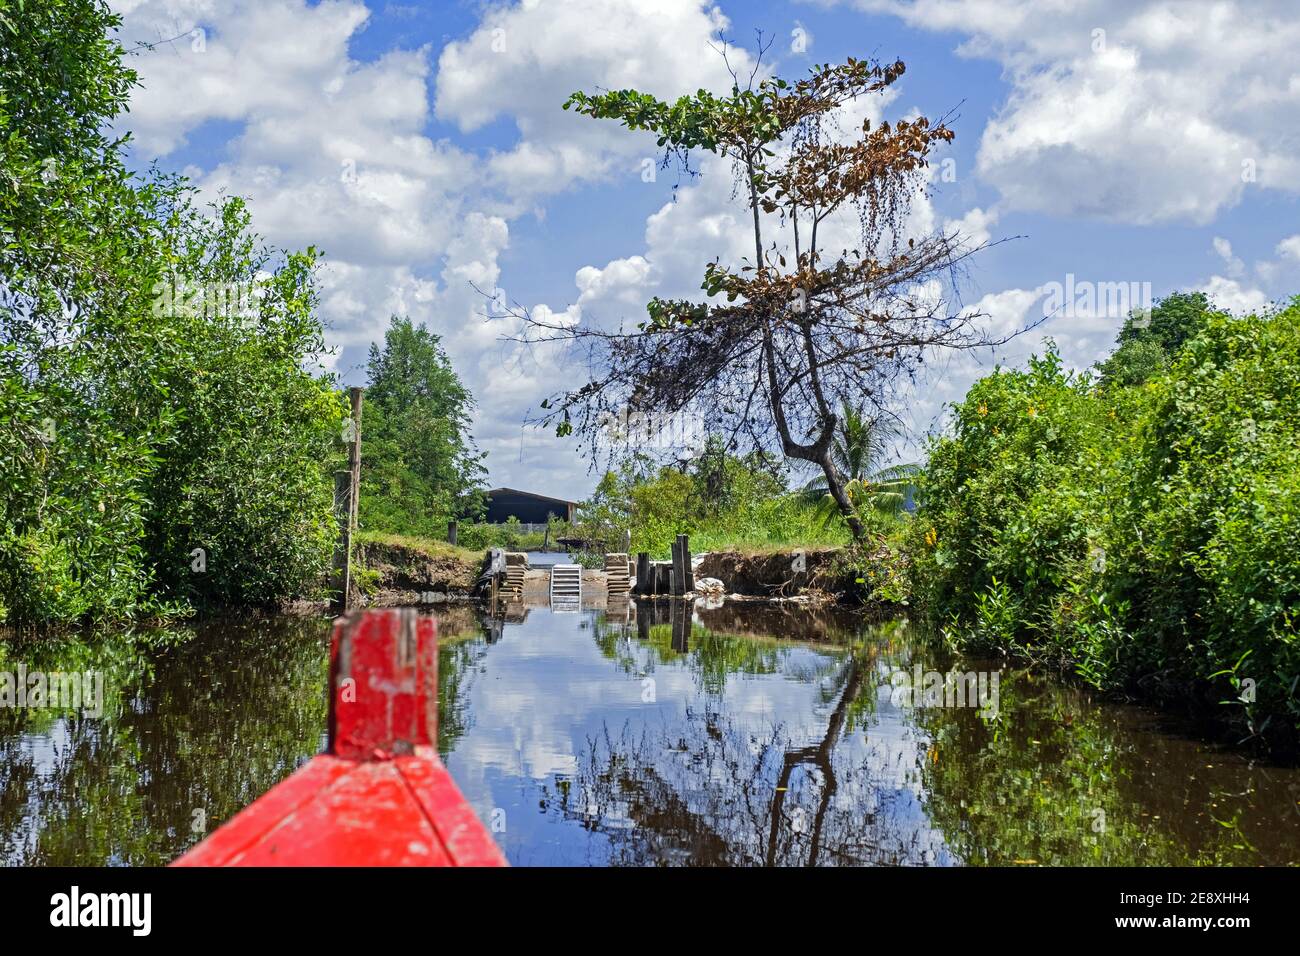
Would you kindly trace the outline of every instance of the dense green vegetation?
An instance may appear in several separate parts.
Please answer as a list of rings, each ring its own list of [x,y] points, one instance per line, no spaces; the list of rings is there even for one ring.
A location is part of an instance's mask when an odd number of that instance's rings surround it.
[[[556,542],[558,538],[566,535],[572,530],[565,522],[553,518],[545,530],[530,530],[512,515],[504,522],[495,523],[481,522],[460,522],[458,530],[458,543],[463,547],[481,551],[492,548],[501,548],[512,551],[526,550],[535,551],[544,549],[559,550],[560,546]]]
[[[468,429],[474,400],[459,378],[441,346],[439,337],[404,317],[393,316],[382,347],[372,343],[369,361],[369,381],[362,420],[363,469],[359,521],[362,527],[374,531],[440,538],[446,536],[449,520],[477,516],[483,509],[482,481],[486,471]]]
[[[631,530],[631,551],[647,551],[655,558],[666,558],[677,533],[689,533],[694,551],[734,549],[759,550],[795,545],[847,543],[849,534],[842,522],[827,523],[819,506],[820,494],[790,489],[786,472],[761,452],[738,456],[727,451],[721,438],[712,436],[699,455],[684,464],[656,465],[649,457],[633,455],[605,474],[594,493],[582,505],[572,533],[584,539],[604,542],[612,548],[622,549],[624,529]]]
[[[1093,374],[1068,373],[1054,351],[1032,360],[1026,370],[998,370],[976,383],[956,409],[953,429],[933,444],[921,486],[922,508],[906,533],[915,603],[962,650],[1010,652],[1064,666],[1098,689],[1131,692],[1196,709],[1215,708],[1239,721],[1247,735],[1275,731],[1291,737],[1300,717],[1300,635],[1300,402],[1300,298],[1284,309],[1240,319],[1216,312],[1202,295],[1165,298],[1149,315],[1132,315],[1119,336],[1119,349]]]
[[[248,213],[237,198],[200,211],[185,180],[155,172],[134,177],[124,163],[124,140],[111,140],[103,132],[124,107],[135,80],[112,33],[118,21],[104,3],[86,0],[25,4],[19,30],[12,2],[0,0],[0,354],[0,621],[53,623],[181,610],[190,605],[231,602],[266,603],[315,588],[328,561],[333,534],[328,464],[336,450],[345,406],[318,362],[323,349],[313,281],[317,252],[288,253],[265,248],[251,231]]]

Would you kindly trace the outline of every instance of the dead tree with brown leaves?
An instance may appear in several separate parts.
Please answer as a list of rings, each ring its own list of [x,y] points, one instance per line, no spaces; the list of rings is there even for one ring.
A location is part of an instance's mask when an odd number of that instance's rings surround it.
[[[629,331],[543,321],[520,309],[526,342],[563,342],[586,350],[590,380],[546,399],[540,421],[585,438],[594,454],[607,438],[608,423],[630,412],[706,416],[736,450],[742,444],[821,467],[830,490],[856,540],[866,531],[831,454],[840,404],[867,405],[890,416],[899,393],[934,351],[998,345],[979,332],[980,314],[959,308],[955,292],[964,259],[979,250],[954,231],[907,238],[909,206],[925,187],[930,151],[954,138],[951,128],[922,116],[874,126],[869,119],[847,137],[837,127],[846,107],[863,97],[881,94],[904,74],[903,62],[886,65],[851,58],[841,65],[815,67],[801,80],[738,78],[728,97],[702,90],[670,104],[634,90],[572,95],[564,108],[656,133],[666,163],[673,158],[689,170],[690,151],[703,148],[734,161],[738,199],[748,206],[755,258],[728,265],[715,260],[704,266],[705,301],[651,299],[647,319]],[[851,218],[861,239],[856,249],[823,250],[828,223]],[[787,234],[781,245],[764,231]]]

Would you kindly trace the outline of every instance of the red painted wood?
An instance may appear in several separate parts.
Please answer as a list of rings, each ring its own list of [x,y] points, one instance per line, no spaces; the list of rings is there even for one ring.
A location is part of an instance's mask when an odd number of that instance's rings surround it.
[[[330,752],[315,757],[173,863],[178,866],[505,866],[504,857],[439,760],[436,749],[436,621],[404,608],[356,614],[337,622],[331,651]]]
[[[352,769],[353,763],[326,756],[318,756],[299,769],[186,853],[173,864],[182,866],[227,865],[260,839],[278,821],[286,818]]]
[[[402,609],[385,609],[357,614],[337,623],[331,652],[330,753],[344,758],[363,759],[410,752],[416,746],[436,746],[437,692],[437,635],[435,619]]]
[[[464,799],[435,752],[426,755],[421,747],[414,756],[398,758],[394,762],[450,855],[455,866],[505,866],[506,862],[500,850],[471,807]]]

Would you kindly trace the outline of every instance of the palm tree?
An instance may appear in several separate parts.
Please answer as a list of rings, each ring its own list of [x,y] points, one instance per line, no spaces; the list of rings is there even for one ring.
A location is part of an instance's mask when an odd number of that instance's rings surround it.
[[[845,477],[845,490],[854,507],[860,510],[864,507],[884,516],[895,517],[902,511],[915,486],[913,480],[922,469],[918,464],[905,463],[879,468],[878,463],[888,452],[893,439],[897,437],[897,429],[883,419],[867,417],[861,408],[854,407],[845,402],[842,406],[838,425],[831,446],[831,455],[838,470]],[[818,499],[817,515],[824,527],[842,515],[823,477],[817,476],[804,489],[806,495]]]

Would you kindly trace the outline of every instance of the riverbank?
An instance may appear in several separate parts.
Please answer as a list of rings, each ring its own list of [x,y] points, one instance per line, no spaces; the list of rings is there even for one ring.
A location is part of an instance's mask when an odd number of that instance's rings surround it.
[[[357,533],[354,561],[355,596],[365,605],[415,604],[472,598],[475,585],[486,563],[488,553],[428,538],[363,531]],[[861,604],[864,596],[858,578],[861,570],[848,559],[849,551],[842,547],[814,546],[764,550],[714,551],[696,555],[695,572],[697,580],[711,578],[721,583],[721,595],[779,600],[800,597],[816,603]]]
[[[431,539],[363,531],[356,535],[354,582],[358,603],[367,606],[388,606],[436,603],[470,599],[485,558],[485,553]]]

